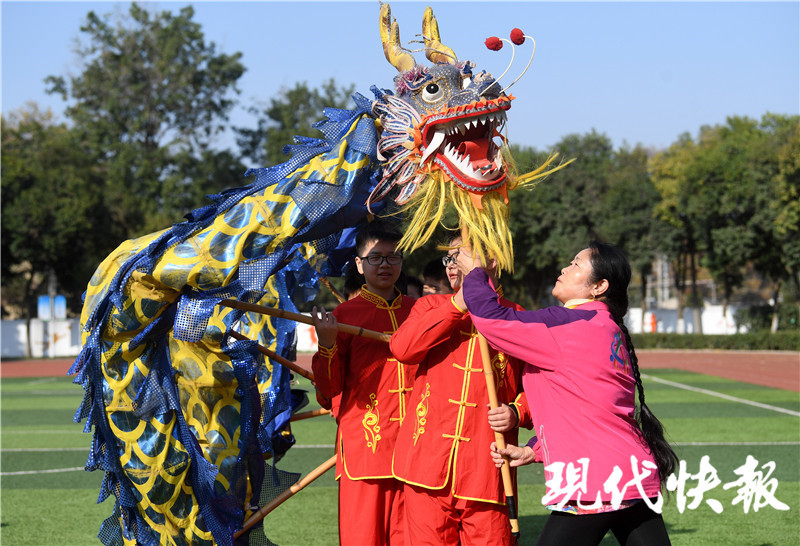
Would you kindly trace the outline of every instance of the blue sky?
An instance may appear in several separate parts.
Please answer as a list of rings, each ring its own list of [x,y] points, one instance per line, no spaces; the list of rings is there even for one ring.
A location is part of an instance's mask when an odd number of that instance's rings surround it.
[[[404,44],[419,34],[424,7],[431,4],[438,20],[443,41],[462,59],[470,59],[496,76],[504,71],[510,59],[509,46],[498,52],[487,51],[482,42],[491,35],[506,37],[514,26],[537,39],[537,49],[531,70],[509,91],[517,97],[509,113],[508,135],[511,142],[545,149],[572,132],[582,134],[595,129],[610,136],[615,146],[640,144],[665,149],[686,131],[695,136],[702,125],[722,124],[730,114],[759,119],[764,113],[800,114],[800,2],[394,2],[390,2]],[[195,2],[195,20],[202,24],[206,39],[226,53],[241,51],[247,71],[239,82],[241,106],[232,115],[231,124],[255,127],[255,120],[244,108],[274,96],[282,88],[303,80],[314,87],[332,76],[340,85],[355,84],[357,91],[370,97],[369,85],[390,88],[395,71],[383,56],[378,31],[378,2]],[[65,106],[60,98],[46,95],[43,80],[47,75],[77,74],[80,65],[71,48],[87,12],[127,11],[128,2],[17,2],[3,0],[0,6],[2,18],[2,110],[4,114],[32,100],[60,114]],[[523,70],[531,51],[529,43],[522,45],[504,83],[509,83]],[[153,9],[177,11],[188,2],[146,2]],[[230,137],[222,137],[221,146],[233,145]],[[428,62],[419,54],[418,62]]]

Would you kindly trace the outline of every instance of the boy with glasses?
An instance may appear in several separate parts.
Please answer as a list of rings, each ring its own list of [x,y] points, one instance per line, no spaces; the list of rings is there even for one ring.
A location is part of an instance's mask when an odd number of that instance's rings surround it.
[[[403,234],[381,220],[375,220],[357,234],[355,265],[366,280],[358,295],[336,307],[333,313],[312,309],[319,347],[311,362],[319,401],[332,409],[338,425],[336,448],[336,477],[339,482],[339,538],[342,545],[403,544],[404,537],[403,485],[392,476],[391,464],[397,431],[404,420],[416,366],[405,366],[392,357],[388,343],[338,332],[338,322],[392,334],[408,315],[415,300],[399,293],[395,286],[402,269],[403,257],[395,248]]]

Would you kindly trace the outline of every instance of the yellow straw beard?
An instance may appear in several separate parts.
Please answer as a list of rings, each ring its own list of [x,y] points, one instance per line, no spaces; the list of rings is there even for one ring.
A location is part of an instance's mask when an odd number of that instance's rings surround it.
[[[501,192],[493,191],[483,195],[481,202],[483,209],[476,208],[469,193],[458,186],[441,170],[435,169],[421,185],[415,195],[399,211],[412,217],[398,246],[399,250],[410,253],[427,243],[439,225],[451,230],[459,229],[464,243],[470,246],[474,255],[479,257],[484,264],[488,256],[497,259],[498,271],[513,273],[514,257],[512,239],[508,222],[510,207]],[[548,169],[549,165],[556,159],[557,154],[551,154],[543,164],[533,171],[521,176],[516,176],[516,168],[508,149],[503,149],[504,161],[509,166],[507,187],[508,191],[531,188],[545,177],[567,165],[570,161]],[[449,204],[458,219],[458,226],[447,226],[444,221]]]

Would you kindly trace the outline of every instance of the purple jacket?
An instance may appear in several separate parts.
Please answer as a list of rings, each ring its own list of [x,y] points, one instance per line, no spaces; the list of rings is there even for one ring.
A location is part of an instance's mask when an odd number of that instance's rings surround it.
[[[518,311],[500,306],[485,271],[476,268],[465,278],[463,286],[465,300],[476,327],[494,347],[527,363],[523,371],[523,386],[530,408],[546,470],[547,492],[543,501],[547,505],[573,500],[589,506],[598,498],[605,502],[658,496],[660,482],[653,457],[635,421],[635,382],[623,334],[602,302],[589,302],[572,309],[564,307],[550,307],[537,311]],[[577,472],[568,479],[570,463]]]

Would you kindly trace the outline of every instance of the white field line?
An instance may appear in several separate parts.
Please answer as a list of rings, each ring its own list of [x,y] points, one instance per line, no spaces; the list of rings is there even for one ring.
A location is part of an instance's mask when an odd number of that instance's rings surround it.
[[[670,442],[671,445],[684,446],[789,446],[800,445],[800,441],[780,441],[770,442]],[[89,447],[74,447],[72,448],[6,448],[0,449],[2,453],[54,452],[88,452]],[[309,444],[307,445],[295,445],[292,449],[334,449],[334,444]]]
[[[790,441],[788,442],[677,442],[670,444],[677,446],[786,446],[800,445],[800,442],[794,442]],[[85,470],[84,467],[73,467],[69,468],[40,470],[5,472],[0,472],[0,477],[43,474],[57,473],[79,471]],[[0,452],[48,452],[71,451],[85,451],[89,448],[9,448],[7,449],[1,449]],[[294,448],[320,448],[331,449],[335,446],[331,444],[319,444],[317,445],[295,445]]]
[[[681,446],[800,446],[800,441],[787,441],[783,442],[670,442],[670,445]]]
[[[18,452],[16,453],[35,452],[67,452],[84,451],[88,453],[90,447],[74,447],[70,448],[6,448],[0,449],[0,452],[5,453]]]
[[[15,453],[38,452],[68,452],[83,451],[88,453],[90,447],[72,447],[70,448],[4,448],[0,449],[0,452],[5,453]],[[334,444],[322,444],[314,445],[308,444],[310,445],[296,445],[292,448],[299,449],[304,448],[327,449],[334,449]]]
[[[56,377],[51,377],[49,378],[42,378],[33,380],[29,382],[28,381],[28,385],[35,385],[45,383],[51,383],[56,381]]]
[[[678,388],[700,393],[725,399],[731,401],[773,411],[786,414],[791,416],[800,417],[800,412],[756,402],[731,396],[718,392],[700,388],[663,379],[647,374],[642,373],[641,377],[650,380]]]
[[[2,429],[2,436],[11,435],[53,434],[75,434],[76,430],[74,430],[80,426],[76,423],[72,430],[68,429],[62,430],[8,430]],[[82,423],[78,431],[82,433],[83,429]]]
[[[0,476],[4,477],[9,476],[31,475],[57,473],[77,471],[83,471],[85,467],[75,467],[71,468],[55,469],[38,470],[26,471],[4,472],[0,472]]]

